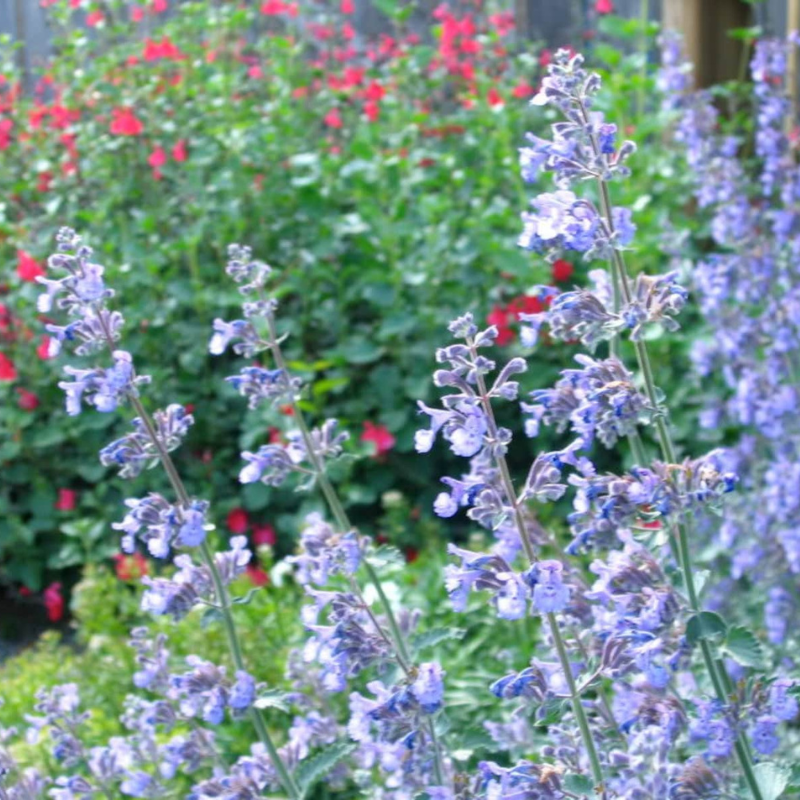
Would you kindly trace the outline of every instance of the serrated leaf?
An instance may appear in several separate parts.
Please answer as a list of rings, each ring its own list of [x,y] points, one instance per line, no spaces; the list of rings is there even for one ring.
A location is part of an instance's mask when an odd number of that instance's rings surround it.
[[[752,632],[743,626],[735,626],[728,630],[724,646],[725,653],[742,666],[760,670],[765,668],[763,647]]]
[[[466,632],[464,629],[453,627],[438,627],[412,636],[410,642],[415,653],[427,648],[435,646],[444,641],[455,639],[458,640],[462,639]]]
[[[753,767],[759,787],[761,791],[762,800],[777,800],[781,796],[788,785],[791,775],[791,771],[786,767],[780,766],[772,762],[762,762]]]
[[[307,759],[300,764],[294,773],[294,777],[301,791],[305,795],[309,788],[318,780],[325,775],[340,761],[356,749],[358,744],[348,741],[340,741],[332,744],[312,757]]]
[[[280,690],[274,689],[270,690],[262,691],[253,703],[254,707],[259,709],[274,708],[289,713],[291,702],[291,695]]]
[[[703,639],[707,639],[717,636],[724,636],[727,629],[726,623],[720,615],[714,612],[707,611],[703,611],[693,615],[687,622],[686,631],[686,637],[688,644],[693,645]]]
[[[594,794],[594,782],[588,777],[583,775],[571,774],[564,777],[561,782],[564,789],[575,794]]]

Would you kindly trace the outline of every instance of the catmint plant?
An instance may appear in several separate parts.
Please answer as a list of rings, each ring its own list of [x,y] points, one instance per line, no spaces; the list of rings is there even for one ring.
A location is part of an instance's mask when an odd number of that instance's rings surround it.
[[[577,356],[578,368],[565,370],[553,390],[536,390],[522,406],[528,436],[536,436],[543,424],[571,437],[564,449],[537,455],[524,481],[515,486],[505,458],[512,436],[494,422],[492,402],[516,397],[518,386],[508,378],[525,370],[526,362],[517,357],[495,373],[497,365],[482,349],[492,346],[496,330],[479,330],[470,315],[455,320],[449,329],[459,343],[437,350],[437,361],[448,366],[434,373],[434,384],[449,390],[438,410],[421,407],[432,427],[417,434],[417,448],[424,453],[439,432],[455,454],[470,458],[469,474],[442,480],[450,490],[439,495],[433,509],[445,518],[466,507],[469,518],[497,533],[497,544],[487,554],[449,548],[460,563],[447,569],[447,587],[455,608],[464,612],[471,590],[489,591],[499,617],[512,620],[541,615],[559,664],[546,671],[534,655],[530,667],[497,682],[492,689],[501,697],[526,697],[529,708],[542,715],[549,694],[571,697],[573,718],[562,718],[560,729],[580,745],[572,751],[550,747],[541,751],[563,774],[590,775],[598,796],[643,797],[703,797],[737,791],[740,779],[753,798],[762,798],[751,752],[770,755],[777,749],[778,720],[758,691],[736,691],[719,655],[719,637],[726,635],[723,619],[701,608],[689,543],[695,538],[693,520],[717,508],[739,481],[730,454],[718,449],[698,458],[677,459],[665,399],[657,388],[645,334],[656,328],[673,332],[688,296],[675,271],[658,276],[629,276],[624,253],[634,241],[635,228],[630,210],[612,205],[611,183],[628,175],[627,159],[636,151],[632,142],[616,143],[616,127],[592,109],[600,78],[584,70],[582,57],[560,50],[532,104],[554,106],[565,120],[554,124],[551,141],[531,136],[519,155],[523,178],[534,183],[542,172],[552,172],[558,191],[539,194],[524,215],[520,246],[554,260],[569,250],[609,262],[609,272],[591,271],[589,287],[562,292],[546,286],[538,291],[547,310],[524,316],[523,345],[535,345],[545,325],[553,339],[584,343],[594,356]],[[558,501],[571,494],[573,509],[567,520],[573,539],[565,548],[534,519],[531,504]],[[634,464],[627,474],[600,474],[592,460],[592,445],[612,447],[623,438],[630,443]],[[598,554],[590,569],[598,578],[591,586],[573,557],[586,552]],[[645,431],[652,431],[660,452],[659,461],[646,458]],[[619,358],[626,340],[634,352],[638,376]],[[695,681],[693,652],[700,649],[706,680]],[[702,753],[684,766],[680,753],[686,746]],[[685,70],[677,69],[662,82],[678,85]],[[593,354],[606,341],[610,352],[605,359]],[[522,550],[527,564],[516,568],[514,558]],[[610,682],[610,699],[599,678]],[[515,530],[509,549],[509,523]]]
[[[228,586],[245,568],[251,557],[245,537],[232,537],[229,550],[214,553],[206,534],[214,528],[208,519],[208,502],[189,495],[169,454],[182,442],[194,419],[177,403],[150,414],[143,403],[141,389],[150,379],[136,372],[131,354],[119,348],[124,321],[121,313],[108,307],[115,292],[105,284],[103,267],[93,261],[93,253],[72,230],[62,229],[57,236],[58,251],[48,262],[54,277],[39,278],[46,291],[39,299],[39,311],[46,312],[55,307],[65,312],[70,322],[62,327],[50,325],[48,330],[59,345],[75,343],[77,354],[98,359],[98,366],[63,368],[69,380],[62,381],[68,414],[79,415],[86,405],[106,414],[129,405],[135,414],[130,432],[101,450],[100,462],[117,467],[121,477],[129,478],[156,464],[162,464],[175,497],[170,499],[159,493],[126,501],[127,515],[114,527],[122,531],[122,550],[132,552],[140,544],[155,557],[166,560],[174,555],[174,571],[161,577],[144,577],[143,610],[180,619],[202,604],[222,620],[229,641],[233,670],[190,655],[183,671],[174,671],[163,639],[150,640],[143,631],[134,631],[133,642],[140,668],[133,678],[137,687],[162,698],[153,701],[130,695],[124,723],[131,732],[87,753],[78,731],[90,712],[80,712],[77,688],[72,685],[57,687],[39,698],[40,717],[31,718],[30,736],[46,726],[53,745],[53,755],[67,773],[58,777],[50,794],[60,800],[91,795],[157,797],[167,792],[163,781],[180,770],[193,773],[201,764],[212,771],[216,758],[212,731],[196,727],[200,721],[214,727],[227,716],[252,718],[259,742],[253,749],[251,785],[259,791],[269,787],[280,788],[291,798],[300,798],[301,791],[289,768],[295,765],[274,744],[256,700],[257,684],[243,662]],[[164,735],[177,726],[188,726],[194,731],[165,740]],[[7,792],[14,798],[17,790],[12,786]]]
[[[244,298],[242,319],[229,322],[217,318],[209,348],[217,356],[230,346],[236,353],[250,357],[262,352],[271,354],[273,367],[249,366],[226,380],[255,408],[264,405],[289,407],[293,426],[282,442],[263,445],[257,451],[241,453],[246,464],[238,477],[243,484],[260,481],[269,486],[279,486],[296,475],[303,489],[319,488],[335,521],[331,524],[318,514],[309,515],[300,539],[300,554],[289,559],[293,563],[310,602],[303,611],[303,622],[310,635],[301,657],[318,668],[318,686],[326,692],[343,692],[355,677],[369,668],[381,678],[366,684],[372,698],[353,691],[350,695],[350,718],[346,732],[359,745],[354,757],[360,764],[378,763],[391,776],[388,783],[445,796],[451,791],[449,769],[436,732],[436,716],[444,704],[444,671],[438,662],[416,662],[407,643],[417,621],[411,613],[397,617],[370,560],[369,540],[352,525],[327,473],[327,463],[341,454],[347,435],[333,418],[311,428],[299,403],[304,383],[288,371],[276,322],[277,300],[266,293],[271,267],[253,259],[249,248],[234,245],[230,247],[227,274],[237,283]],[[359,584],[359,572],[365,575],[381,601],[381,614],[374,613]]]
[[[716,378],[725,389],[714,397],[705,396],[699,422],[711,434],[722,429],[738,432],[728,458],[742,477],[737,500],[725,506],[722,524],[703,531],[718,568],[729,575],[714,599],[717,609],[742,622],[743,603],[730,601],[734,596],[762,608],[768,649],[760,645],[752,661],[764,671],[782,696],[796,671],[788,646],[794,640],[791,625],[797,606],[795,574],[799,570],[795,481],[800,472],[800,441],[796,422],[799,279],[796,264],[798,250],[797,205],[800,174],[789,129],[794,125],[786,82],[788,48],[796,46],[795,36],[786,41],[766,39],[756,44],[752,60],[755,162],[748,154],[745,139],[726,136],[714,125],[717,115],[707,94],[682,92],[665,101],[676,111],[676,137],[685,148],[686,159],[698,165],[694,190],[698,204],[709,217],[713,246],[693,267],[694,287],[705,321],[705,329],[692,346],[692,362],[699,382]],[[787,737],[778,720],[795,719],[791,703],[786,717],[769,708],[757,724],[753,744],[756,751],[770,756]],[[712,169],[725,176],[725,192],[710,195],[704,185],[707,172]],[[680,43],[663,42],[662,47],[678,48]],[[692,67],[684,62],[683,69],[688,74]]]

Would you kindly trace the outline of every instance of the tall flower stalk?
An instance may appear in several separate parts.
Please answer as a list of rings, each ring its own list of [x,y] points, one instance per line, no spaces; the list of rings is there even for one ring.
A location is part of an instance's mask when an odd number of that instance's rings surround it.
[[[593,96],[599,88],[599,78],[583,71],[581,59],[561,52],[533,103],[537,105],[552,104],[562,112],[567,121],[554,125],[554,142],[534,141],[532,147],[523,152],[523,166],[532,180],[539,168],[553,170],[559,187],[565,187],[576,180],[594,180],[599,191],[599,213],[590,203],[584,213],[591,235],[576,240],[571,226],[544,214],[530,215],[522,243],[532,249],[545,252],[564,247],[582,250],[589,257],[600,256],[610,260],[613,302],[604,319],[602,310],[595,309],[598,339],[610,339],[612,356],[618,355],[617,339],[623,331],[629,330],[664,466],[668,470],[679,469],[676,451],[670,435],[668,412],[655,384],[654,371],[646,344],[641,334],[645,325],[656,321],[674,328],[672,316],[683,304],[686,294],[674,282],[675,274],[652,278],[640,274],[634,284],[625,265],[624,247],[633,238],[629,212],[612,207],[609,182],[627,171],[620,164],[635,148],[627,141],[617,150],[614,143],[616,127],[604,122],[601,115],[590,111]],[[663,521],[674,533],[678,559],[690,609],[696,617],[702,610],[695,585],[689,540],[689,514],[684,510]],[[703,635],[699,641],[705,667],[719,702],[727,705],[730,693],[726,673],[715,658],[710,641]],[[761,798],[748,745],[742,730],[736,730],[735,749],[748,789],[757,800]],[[574,207],[585,203],[564,190],[558,194],[569,195]],[[557,311],[555,302],[551,319],[566,309],[562,298]],[[540,315],[534,322],[539,326],[546,315]],[[723,479],[724,487],[731,479]]]
[[[59,252],[50,259],[50,268],[67,273],[60,279],[39,278],[46,290],[39,300],[39,311],[48,312],[55,301],[74,319],[65,326],[48,325],[55,352],[65,343],[77,342],[76,351],[81,356],[108,350],[114,366],[86,369],[64,368],[71,380],[59,384],[66,392],[68,414],[80,414],[82,402],[94,406],[99,412],[110,412],[129,401],[136,414],[133,432],[105,447],[100,455],[102,463],[118,467],[122,477],[135,477],[150,463],[161,463],[178,501],[173,505],[160,495],[127,502],[131,510],[124,522],[116,526],[124,531],[123,549],[132,552],[137,536],[145,542],[151,554],[165,559],[173,548],[198,548],[205,570],[179,582],[167,580],[151,581],[144,599],[153,612],[184,616],[198,600],[214,607],[222,618],[234,667],[241,680],[251,681],[247,674],[226,584],[243,568],[250,556],[240,543],[234,549],[234,560],[216,557],[206,540],[208,503],[191,498],[170,456],[187,432],[194,419],[179,404],[151,416],[142,403],[138,387],[149,382],[149,377],[136,375],[130,354],[117,348],[123,322],[122,314],[106,307],[114,292],[105,286],[103,267],[91,261],[92,252],[72,230],[64,229],[58,234]],[[272,739],[261,710],[252,705],[253,696],[246,705],[259,739],[267,752],[281,786],[290,798],[298,800],[302,794]],[[191,558],[183,555],[182,569],[190,566]]]
[[[321,548],[319,542],[320,523],[316,520],[308,530],[313,531],[301,541],[304,553],[296,559],[301,566],[301,581],[305,583],[314,602],[312,615],[314,619],[326,604],[336,605],[335,593],[326,592],[324,600],[308,585],[309,561],[319,557],[321,550],[332,547],[331,558],[338,559],[334,552],[346,541],[350,552],[343,570],[350,592],[357,602],[346,615],[365,615],[378,639],[388,647],[388,653],[380,654],[380,645],[367,645],[373,652],[367,661],[381,662],[387,655],[395,661],[423,712],[419,720],[429,740],[433,755],[432,775],[436,786],[443,790],[449,783],[441,746],[437,738],[434,715],[442,705],[441,667],[437,664],[415,664],[406,641],[406,633],[396,617],[379,577],[365,550],[365,539],[352,524],[326,471],[326,460],[338,456],[347,434],[337,432],[337,422],[328,419],[318,430],[309,426],[299,402],[302,381],[291,374],[284,358],[275,318],[277,302],[266,295],[264,286],[271,270],[265,263],[252,260],[249,248],[231,246],[227,272],[239,283],[242,293],[256,299],[243,305],[246,319],[228,323],[217,319],[211,345],[212,353],[219,354],[232,341],[242,339],[233,349],[249,355],[269,350],[275,363],[273,371],[251,366],[229,380],[255,407],[262,401],[288,406],[295,429],[286,446],[274,444],[264,446],[256,453],[244,453],[249,464],[240,475],[242,482],[262,481],[270,486],[280,484],[292,471],[303,475],[305,488],[318,486],[335,521],[334,536]],[[362,567],[381,602],[385,624],[376,617],[362,593],[355,576],[357,567]],[[365,664],[356,659],[347,664],[335,663],[330,684],[335,691],[344,688],[344,676],[360,670]],[[346,642],[345,637],[333,648],[339,652],[364,648],[365,643]],[[326,642],[319,652],[322,662],[328,657]],[[339,601],[345,606],[351,602],[342,595]],[[327,583],[327,575],[320,580],[311,582]],[[340,629],[345,620],[338,617]]]

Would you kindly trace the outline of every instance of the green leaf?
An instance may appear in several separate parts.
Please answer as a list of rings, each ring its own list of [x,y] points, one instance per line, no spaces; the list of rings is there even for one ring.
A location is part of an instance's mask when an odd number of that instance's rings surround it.
[[[390,545],[381,545],[369,554],[368,560],[373,567],[379,569],[389,566],[396,567],[403,567],[405,564],[405,559],[399,549]]]
[[[760,642],[750,630],[741,626],[735,626],[728,631],[724,645],[724,652],[741,665],[763,671],[765,667],[763,647]]]
[[[754,770],[759,787],[761,791],[762,800],[777,800],[782,794],[788,785],[791,775],[791,771],[786,767],[780,766],[772,762],[763,762],[755,765]]]
[[[453,627],[438,627],[415,635],[411,637],[410,642],[412,648],[415,653],[427,648],[435,646],[444,641],[453,639],[458,640],[462,639],[467,630]]]
[[[340,741],[332,744],[312,757],[307,759],[300,764],[294,774],[295,779],[301,791],[305,795],[310,787],[317,781],[324,776],[340,761],[356,749],[358,744],[348,741]]]
[[[534,725],[545,727],[556,723],[562,720],[566,711],[567,701],[552,698],[546,701],[540,709],[541,716],[534,721]]]
[[[694,615],[688,620],[686,628],[686,637],[688,644],[693,645],[703,639],[708,639],[717,636],[724,636],[728,627],[722,617],[714,612],[703,611]]]
[[[594,794],[594,782],[588,777],[583,775],[571,774],[562,779],[562,785],[565,790],[577,794]]]
[[[338,350],[337,354],[351,364],[364,364],[376,361],[383,355],[385,349],[365,338],[356,336],[352,338],[343,344]]]
[[[214,624],[223,620],[223,615],[221,610],[215,607],[208,607],[203,613],[201,619],[201,628],[206,629],[209,625]]]
[[[233,598],[232,603],[237,604],[247,605],[251,602],[254,595],[259,591],[260,587],[253,587],[243,596]]]
[[[287,713],[289,712],[291,704],[291,694],[277,689],[273,689],[261,692],[253,704],[255,708],[262,709],[271,708],[275,708]]]

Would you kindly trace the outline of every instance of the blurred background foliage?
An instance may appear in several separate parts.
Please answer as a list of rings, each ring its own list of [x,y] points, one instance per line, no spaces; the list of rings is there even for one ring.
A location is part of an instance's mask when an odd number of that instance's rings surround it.
[[[0,591],[26,613],[6,617],[0,637],[18,634],[29,612],[56,623],[66,615],[70,588],[88,565],[87,580],[110,572],[119,544],[109,525],[122,517],[122,498],[165,488],[158,470],[123,486],[98,461],[97,452],[126,425],[115,415],[66,416],[60,389],[61,359],[49,357],[35,283],[62,223],[79,229],[105,266],[127,321],[123,343],[153,380],[145,395],[152,408],[177,401],[191,407],[197,421],[177,459],[191,492],[211,501],[219,535],[244,532],[279,556],[292,551],[300,518],[318,504],[314,498],[237,483],[241,449],[254,448],[292,426],[280,412],[249,411],[222,378],[240,368],[235,357],[209,358],[206,345],[214,317],[235,318],[240,297],[223,272],[228,243],[246,243],[274,269],[291,367],[311,384],[302,404],[316,421],[331,415],[351,432],[350,458],[335,477],[349,511],[367,534],[400,547],[410,561],[439,547],[440,526],[429,510],[441,476],[460,468],[443,453],[421,459],[412,451],[419,399],[431,401],[435,349],[445,342],[447,321],[468,309],[500,327],[506,353],[517,351],[517,313],[537,308],[531,288],[542,283],[580,284],[591,267],[577,259],[549,264],[515,248],[528,191],[517,174],[517,150],[531,126],[548,124],[546,113],[534,122],[526,107],[552,53],[518,36],[505,5],[433,10],[421,35],[408,28],[408,10],[385,4],[395,28],[371,42],[354,31],[349,0],[328,10],[274,0],[246,5],[198,0],[178,4],[110,2],[84,4],[80,27],[71,0],[46,3],[54,35],[52,60],[28,93],[22,90],[12,47],[0,67],[0,257],[4,266],[0,283]],[[596,14],[581,47],[607,82],[602,108],[621,130],[647,146],[646,156],[632,158],[633,177],[617,186],[616,205],[632,205],[638,230],[632,268],[661,271],[670,258],[673,224],[698,227],[665,140],[652,71],[655,23]],[[523,387],[550,385],[570,353],[569,344],[541,348]],[[659,377],[673,397],[688,397],[682,348],[672,345]],[[684,441],[694,440],[692,407],[676,420]],[[520,435],[511,456],[522,469],[532,452]],[[502,422],[520,432],[519,416],[511,412]]]

